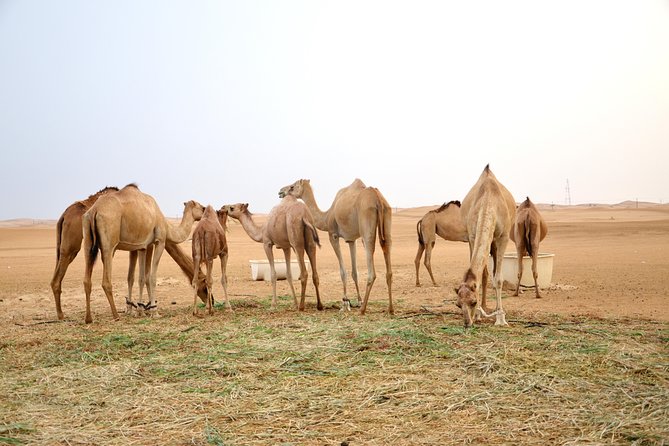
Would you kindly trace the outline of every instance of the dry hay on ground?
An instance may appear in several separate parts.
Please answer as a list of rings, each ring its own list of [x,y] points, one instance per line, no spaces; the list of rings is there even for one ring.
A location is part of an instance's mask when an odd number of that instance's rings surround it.
[[[465,333],[458,314],[438,308],[425,312],[408,312],[392,318],[382,313],[385,302],[372,302],[372,314],[339,313],[333,305],[321,314],[310,305],[305,313],[291,312],[292,298],[283,297],[278,313],[268,313],[269,298],[233,300],[234,315],[217,308],[215,316],[197,319],[180,310],[167,310],[161,319],[126,318],[114,324],[107,318],[87,327],[82,321],[5,326],[0,349],[0,391],[4,400],[0,416],[0,437],[15,444],[125,445],[138,444],[254,445],[295,444],[425,444],[664,444],[669,438],[669,380],[669,325],[653,321],[576,319],[553,316],[527,322],[516,316],[507,330],[485,324]]]

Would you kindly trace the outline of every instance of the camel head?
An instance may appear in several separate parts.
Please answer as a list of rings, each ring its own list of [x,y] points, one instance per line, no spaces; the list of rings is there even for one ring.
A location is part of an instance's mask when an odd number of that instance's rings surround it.
[[[465,328],[468,328],[473,324],[478,303],[478,293],[476,275],[469,268],[462,282],[458,288],[455,288],[457,295],[456,305],[462,309]]]
[[[228,210],[227,210],[224,205],[221,209],[217,210],[216,212],[219,222],[223,228],[226,228],[227,221],[228,215]]]
[[[184,214],[191,214],[195,221],[201,220],[203,216],[205,211],[205,207],[196,201],[192,200],[184,203]]]
[[[236,203],[238,204],[226,205],[222,206],[219,212],[224,211],[228,216],[232,218],[239,219],[243,214],[248,213],[248,203]]]
[[[299,199],[303,197],[302,196],[304,191],[304,186],[309,184],[310,180],[306,179],[300,179],[290,185],[282,187],[279,192],[279,197],[282,198],[289,195]]]

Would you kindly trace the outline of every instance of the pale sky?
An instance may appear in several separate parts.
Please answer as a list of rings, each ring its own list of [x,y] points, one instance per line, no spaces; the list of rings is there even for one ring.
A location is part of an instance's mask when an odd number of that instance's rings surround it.
[[[519,202],[529,195],[534,202],[564,204],[568,179],[572,203],[616,203],[626,200],[669,201],[669,2],[665,0],[455,1],[248,1],[100,1],[0,0],[0,220],[16,218],[57,218],[68,205],[108,185],[122,186],[133,181],[155,198],[166,216],[180,216],[184,201],[192,199],[217,207],[230,202],[249,202],[252,212],[266,212],[279,201],[278,189],[300,178],[310,178],[320,207],[327,210],[337,190],[359,177],[368,185],[378,187],[394,208],[430,205],[463,198],[487,163]]]

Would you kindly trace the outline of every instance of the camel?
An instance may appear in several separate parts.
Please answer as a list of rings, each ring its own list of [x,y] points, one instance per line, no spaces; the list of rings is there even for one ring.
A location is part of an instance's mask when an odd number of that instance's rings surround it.
[[[463,281],[457,289],[457,306],[462,309],[465,329],[473,324],[475,318],[496,316],[495,325],[507,325],[501,301],[502,285],[502,265],[504,253],[509,240],[509,236],[515,217],[515,202],[511,194],[496,178],[487,164],[476,183],[464,198],[461,208],[463,222],[466,226],[470,250],[470,266],[464,276]],[[493,281],[497,302],[496,310],[490,315],[486,313],[485,306],[488,273],[487,266],[489,253],[493,258]],[[479,291],[483,284],[482,297],[479,300]]]
[[[129,184],[119,191],[106,194],[100,197],[82,217],[85,261],[84,287],[86,296],[86,323],[92,323],[90,307],[91,279],[93,266],[100,250],[103,263],[103,275],[102,286],[109,302],[114,319],[119,319],[114,302],[111,278],[113,256],[116,250],[138,251],[140,288],[139,304],[135,303],[130,296],[126,300],[127,312],[132,313],[133,308],[141,307],[152,314],[156,314],[155,289],[157,267],[167,240],[177,243],[183,242],[189,235],[194,222],[202,217],[204,210],[202,205],[194,201],[184,203],[185,209],[180,225],[175,227],[168,223],[152,196],[140,191],[136,184]],[[141,302],[144,283],[146,276],[149,299],[148,305]],[[152,260],[147,266],[147,258]]]
[[[207,206],[201,219],[198,223],[192,235],[192,250],[193,264],[196,270],[200,272],[201,263],[205,263],[206,267],[206,285],[208,290],[212,290],[212,278],[213,262],[216,256],[220,258],[222,275],[221,279],[228,311],[232,309],[228,298],[227,287],[226,269],[228,257],[228,248],[225,231],[227,220],[227,212],[223,209],[216,212],[211,205]],[[193,311],[193,315],[197,315],[197,277],[195,276],[192,284],[194,289]],[[207,299],[207,306],[208,314],[213,315],[213,303],[211,299]]]
[[[318,311],[323,309],[319,292],[319,279],[316,262],[316,247],[320,247],[319,237],[313,223],[313,218],[305,204],[292,197],[284,197],[281,202],[270,211],[267,222],[261,226],[255,223],[246,203],[239,203],[231,205],[225,205],[220,209],[226,211],[230,217],[239,221],[247,233],[254,241],[262,243],[270,266],[273,295],[271,309],[276,310],[276,274],[272,249],[273,245],[283,250],[286,264],[287,278],[294,300],[295,308],[302,312],[305,307],[305,295],[308,276],[308,272],[304,260],[305,251],[313,268],[312,279],[315,287]],[[296,252],[300,269],[301,293],[301,298],[299,306],[292,281],[292,276],[290,264],[291,248]]]
[[[420,262],[423,252],[425,252],[424,264],[429,273],[434,287],[438,286],[434,278],[431,266],[431,256],[432,250],[436,242],[436,235],[448,241],[452,241],[467,242],[467,232],[461,218],[460,208],[461,204],[459,201],[449,201],[437,209],[428,211],[417,223],[417,232],[419,244],[417,254],[414,261],[416,272],[416,288],[421,286],[419,275]]]
[[[56,226],[57,247],[56,251],[57,260],[51,283],[58,319],[63,321],[64,315],[61,306],[62,282],[69,266],[78,254],[81,248],[83,238],[82,231],[82,216],[95,202],[100,196],[109,192],[118,192],[118,187],[106,187],[84,200],[77,201],[66,208],[60,217]],[[190,259],[177,244],[168,240],[166,244],[165,249],[192,283],[193,267]],[[204,302],[208,294],[203,274],[199,274],[198,294]],[[131,290],[135,274],[129,275],[129,289]],[[134,272],[134,265],[132,257],[129,273]]]
[[[516,246],[518,261],[518,271],[517,284],[514,296],[519,296],[520,282],[523,271],[523,256],[528,255],[532,257],[532,269],[535,287],[535,294],[536,298],[541,298],[540,291],[537,282],[537,257],[539,250],[539,244],[546,236],[548,232],[547,224],[536,207],[527,196],[526,200],[517,207],[516,212],[516,220],[510,232],[510,237]]]
[[[358,301],[361,301],[358,283],[355,241],[361,237],[366,253],[368,274],[364,299],[361,305],[360,314],[364,315],[371,290],[376,278],[376,274],[373,260],[377,229],[380,245],[384,254],[389,303],[388,309],[389,315],[394,313],[392,298],[391,237],[391,228],[392,218],[390,206],[378,189],[366,186],[360,179],[355,179],[352,184],[338,191],[330,208],[324,212],[320,210],[315,200],[312,188],[308,179],[302,179],[282,188],[279,193],[280,197],[293,196],[304,201],[314,217],[315,226],[319,229],[328,232],[330,242],[339,261],[341,279],[343,286],[342,310],[352,308],[346,290],[346,272],[338,239],[343,238],[349,245],[352,267],[352,276],[355,284]]]

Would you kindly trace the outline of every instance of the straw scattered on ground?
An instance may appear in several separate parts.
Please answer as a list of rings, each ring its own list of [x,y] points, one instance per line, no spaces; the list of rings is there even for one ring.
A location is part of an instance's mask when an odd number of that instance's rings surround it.
[[[292,299],[282,298],[279,312],[268,312],[269,300],[233,299],[234,315],[218,308],[214,317],[195,318],[183,310],[166,310],[160,319],[122,317],[117,323],[100,313],[89,327],[74,318],[63,323],[4,325],[0,345],[0,444],[135,445],[145,444],[248,445],[515,444],[625,444],[648,445],[669,443],[669,325],[652,321],[580,319],[548,316],[528,322],[518,315],[511,316],[509,329],[484,324],[464,332],[459,315],[448,307],[390,316],[383,313],[385,302],[372,303],[370,313],[362,318],[355,312],[341,314],[334,305],[319,313],[311,305],[304,314],[291,311]]]

